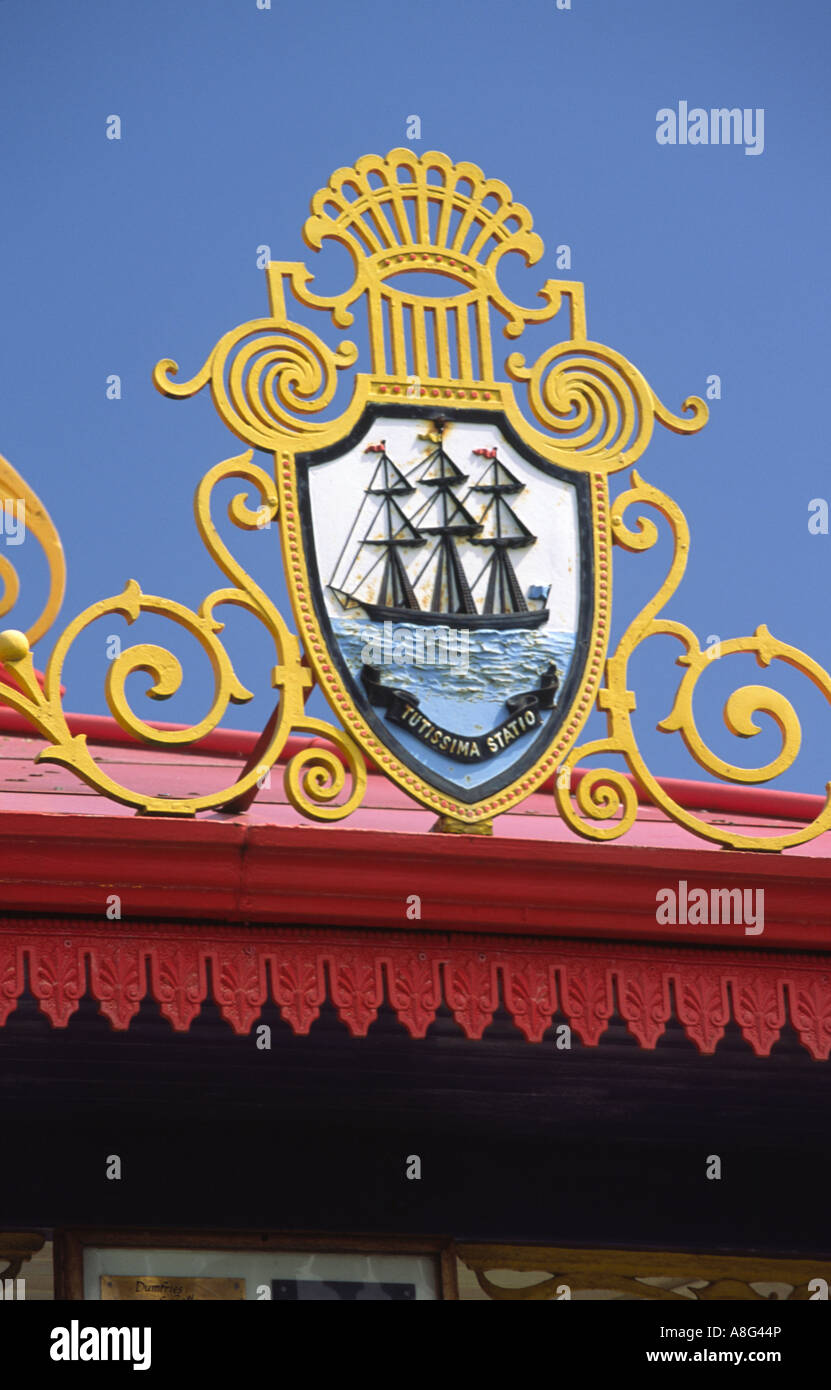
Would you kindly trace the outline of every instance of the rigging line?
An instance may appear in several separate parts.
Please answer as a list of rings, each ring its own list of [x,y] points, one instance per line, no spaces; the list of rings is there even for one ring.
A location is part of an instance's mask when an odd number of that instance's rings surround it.
[[[485,520],[496,499],[492,496],[490,500],[487,504],[479,520],[479,525],[484,526]],[[498,526],[498,513],[497,515],[497,528]],[[483,536],[482,540],[487,540]]]
[[[476,488],[477,484],[475,482],[471,482],[461,500],[463,505],[465,504],[472,491]],[[477,481],[481,482],[481,478],[485,476],[487,472],[487,467],[482,473],[480,479]]]
[[[364,577],[364,580],[367,580],[377,567],[386,558],[386,552],[382,549],[381,549],[376,560],[374,560]]]
[[[371,494],[364,490],[364,498],[359,508],[354,516],[354,520],[349,529],[349,533],[340,549],[340,554],[335,564],[335,568],[332,572],[332,576],[328,584],[334,584],[336,574],[349,546],[350,541],[352,541],[353,536],[359,526],[361,515],[370,495]],[[343,578],[343,584],[338,585],[338,588],[342,588],[346,581],[352,571],[352,567],[357,557],[357,551],[353,561]],[[378,468],[375,468],[375,472],[372,476],[370,482],[370,487],[378,476]],[[375,515],[370,522],[370,527],[375,524],[379,513],[375,511]],[[377,510],[381,510],[380,506]]]
[[[396,502],[395,497],[386,497],[384,500],[387,508],[386,523],[386,539],[390,546],[394,546],[399,536],[406,535],[407,531],[413,532],[415,530],[412,519],[403,509],[400,503]],[[393,522],[398,523],[393,530]],[[416,542],[407,542],[411,545]]]
[[[359,508],[337,558],[335,566],[331,574],[329,584],[333,583],[339,568],[344,558],[354,533],[358,526],[360,514],[360,508]],[[350,571],[347,569],[347,576]]]
[[[435,501],[435,497],[428,497],[414,513],[407,518],[413,526],[418,530],[418,520],[421,516]]]
[[[344,588],[347,580],[357,562],[358,556],[366,544],[367,538],[378,517],[385,499],[382,497],[376,510],[369,522],[368,528],[358,545],[354,556],[341,582],[337,587]],[[368,500],[368,495],[365,493],[363,502],[359,508],[348,536],[329,581],[330,586],[334,583],[335,576],[350,540],[360,521],[361,513]]]
[[[421,458],[414,463],[407,471],[401,470],[408,483],[410,480],[412,475],[419,469],[425,466],[429,459],[425,458]]]
[[[363,509],[368,504],[372,488],[383,468],[385,459],[395,468],[394,462],[385,452],[374,471],[368,487],[364,492],[364,497],[344,542],[329,581],[330,585],[334,583],[338,571],[355,533],[359,526]],[[341,582],[337,587],[344,587],[357,559],[361,549],[366,543],[369,535],[378,518],[384,503],[392,500],[382,494],[375,512],[368,523],[368,528],[358,546],[354,557]],[[401,514],[409,521],[407,514],[401,506]]]
[[[476,577],[472,582],[470,586],[471,590],[473,590],[489,567],[493,563],[495,556],[495,551],[486,560]]]
[[[428,469],[438,449],[432,449],[430,454],[419,460],[403,474],[409,483],[413,475],[420,471]],[[417,527],[417,520],[435,499],[435,493],[428,496],[413,514],[408,514],[408,518],[413,525]],[[430,484],[421,484],[418,479],[419,484],[429,488]]]
[[[372,518],[366,531],[360,543],[359,550],[372,543],[369,538],[372,530],[382,509],[387,505],[388,511],[388,515],[387,519],[389,522],[389,504],[391,499],[386,497],[382,497],[377,510]],[[386,539],[391,541],[392,537],[392,532]],[[405,516],[405,521],[410,519]]]
[[[382,563],[386,556],[386,553],[382,548],[377,557],[367,571],[360,582],[363,584],[368,580],[378,566],[378,565]]]
[[[413,473],[422,468],[427,468],[433,461],[436,455],[439,451],[439,446],[436,446],[426,455],[416,461],[407,471],[404,475],[408,482]]]
[[[352,524],[344,542],[329,582],[332,583],[349,545],[353,535],[358,526],[362,509],[366,502],[369,494],[365,489],[363,501],[356,514]],[[369,486],[371,488],[377,476],[382,461],[380,460],[373,473]],[[351,565],[347,572],[347,577],[351,569]]]
[[[442,538],[439,536],[430,554],[421,569],[412,581],[413,587],[418,584],[428,567],[432,562],[435,555],[441,544]]]

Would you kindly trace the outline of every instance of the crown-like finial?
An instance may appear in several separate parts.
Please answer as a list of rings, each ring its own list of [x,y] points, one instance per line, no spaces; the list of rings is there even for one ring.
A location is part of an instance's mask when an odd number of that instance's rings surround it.
[[[312,215],[305,223],[303,236],[309,246],[317,251],[326,237],[337,239],[349,249],[356,264],[370,259],[379,278],[409,270],[428,270],[434,273],[460,272],[466,277],[475,276],[478,267],[492,269],[507,251],[519,251],[530,265],[539,261],[543,251],[542,240],[532,231],[533,221],[529,209],[513,201],[511,189],[501,181],[486,179],[481,169],[473,163],[454,164],[445,154],[433,150],[419,157],[407,148],[396,148],[386,156],[366,155],[353,166],[337,170],[311,201]]]
[[[505,317],[504,335],[517,338],[525,324],[550,319],[560,306],[561,290],[548,280],[538,293],[545,305],[528,310],[517,305],[498,285],[499,262],[509,252],[519,252],[529,267],[541,260],[544,249],[527,208],[513,200],[510,188],[501,181],[486,178],[479,166],[466,162],[454,164],[447,155],[434,150],[417,157],[410,148],[395,148],[385,156],[368,155],[332,174],[327,186],[316,193],[302,233],[307,245],[317,252],[328,237],[348,249],[355,269],[353,283],[340,295],[323,298],[305,290],[304,302],[328,307],[339,327],[352,323],[352,305],[364,294],[367,300],[373,375],[382,382],[413,383],[421,394],[456,380],[473,391],[495,382],[489,310],[496,309]],[[445,292],[436,289],[437,275],[457,283]],[[394,282],[406,274],[406,288]],[[413,287],[413,273],[423,276]]]

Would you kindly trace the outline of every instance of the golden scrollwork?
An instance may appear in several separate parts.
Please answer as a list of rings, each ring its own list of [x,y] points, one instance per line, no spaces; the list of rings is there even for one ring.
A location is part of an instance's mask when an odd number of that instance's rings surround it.
[[[269,451],[297,438],[316,439],[348,427],[343,414],[326,423],[311,418],[330,406],[336,391],[337,373],[357,361],[357,347],[346,341],[335,350],[329,349],[315,333],[299,324],[272,318],[245,323],[222,337],[197,375],[185,382],[177,382],[178,364],[170,358],[158,362],[153,374],[154,385],[165,395],[182,399],[195,394],[210,382],[213,403],[225,424],[243,441]],[[356,419],[364,403],[360,391],[346,413]]]
[[[298,727],[304,732],[325,737],[336,745],[336,749],[311,746],[301,750],[287,764],[284,783],[287,796],[296,810],[319,820],[337,820],[343,817],[344,812],[341,806],[333,804],[342,791],[348,771],[355,789],[348,803],[347,815],[354,810],[362,798],[367,776],[365,763],[354,743],[340,730],[334,730],[322,721],[306,718]]]
[[[26,630],[25,635],[30,644],[34,645],[53,623],[60,609],[65,590],[66,572],[64,553],[58,533],[50,516],[33,490],[4,457],[0,456],[0,508],[8,514],[12,508],[26,531],[35,537],[42,549],[47,562],[49,574],[49,591],[43,609]],[[6,551],[0,555],[0,618],[6,617],[14,608],[19,598],[19,576]]]
[[[655,545],[660,531],[650,516],[638,516],[635,530],[626,523],[626,514],[635,504],[653,508],[670,526],[674,550],[666,576],[655,595],[628,627],[606,665],[606,684],[598,692],[597,705],[606,714],[607,738],[573,748],[563,766],[567,774],[582,760],[599,756],[622,755],[641,789],[675,821],[700,836],[729,847],[776,851],[807,841],[831,827],[831,783],[826,786],[826,805],[810,824],[786,834],[771,836],[745,835],[703,820],[673,799],[648,768],[638,746],[631,719],[637,701],[628,686],[628,662],[636,648],[651,635],[673,636],[685,648],[675,661],[684,670],[671,711],[657,726],[663,732],[678,732],[697,764],[720,779],[751,785],[767,782],[790,768],[801,745],[801,725],[792,704],[780,691],[759,685],[748,685],[731,692],[722,714],[729,733],[748,740],[762,731],[756,716],[768,715],[778,727],[782,743],[776,758],[750,769],[727,762],[706,744],[699,731],[692,707],[697,681],[712,667],[712,652],[702,650],[695,634],[685,624],[658,616],[678,586],[685,571],[690,542],[688,525],[676,503],[633,471],[630,486],[612,505],[612,535],[616,544],[629,552],[643,552]],[[555,793],[560,811],[574,830],[588,839],[609,840],[624,834],[634,821],[637,803],[631,784],[618,769],[593,769],[580,783],[573,805],[567,776],[559,776]],[[753,655],[763,670],[778,660],[805,675],[831,705],[831,676],[803,652],[773,637],[765,626],[760,626],[753,635],[719,642],[718,660],[740,653]],[[610,818],[619,813],[621,818],[609,824]]]
[[[615,471],[639,459],[650,442],[655,420],[677,433],[697,432],[707,422],[708,410],[701,398],[689,397],[681,407],[688,418],[675,416],[661,403],[639,371],[620,354],[603,345],[592,342],[569,341],[543,352],[531,368],[526,367],[522,353],[512,353],[505,364],[512,380],[527,381],[532,413],[561,449],[575,452],[569,464],[593,471]]]
[[[347,766],[330,749],[313,749],[317,766],[328,769],[328,779],[311,770],[300,785],[295,757],[286,770],[287,793],[312,819],[335,820],[350,814],[362,800],[366,779],[365,763],[343,731],[303,713],[312,674],[302,663],[298,641],[266,594],[246,573],[219,536],[211,512],[211,497],[218,482],[239,477],[258,492],[262,503],[256,510],[247,505],[246,493],[237,494],[228,506],[228,517],[241,529],[264,529],[277,516],[278,502],[272,478],[252,460],[252,451],[215,465],[200,482],[195,499],[195,514],[201,537],[231,586],[210,593],[197,613],[170,599],[144,594],[133,579],[121,594],[95,603],[78,615],[61,634],[46,665],[43,689],[36,678],[29,643],[22,632],[0,633],[0,658],[14,674],[20,689],[3,684],[2,700],[27,718],[50,745],[38,755],[38,761],[59,762],[104,795],[145,812],[184,815],[232,803],[249,794],[278,759],[292,731],[330,739]],[[271,684],[280,693],[277,714],[256,760],[231,785],[200,797],[149,796],[116,783],[95,762],[84,735],[71,735],[61,703],[61,673],[68,653],[77,636],[101,617],[119,613],[131,625],[145,612],[166,617],[193,636],[208,657],[214,676],[213,700],[205,717],[184,730],[159,730],[135,714],[128,701],[125,685],[130,674],[141,671],[150,675],[149,698],[163,701],[179,690],[183,673],[177,656],[164,647],[139,643],[119,653],[110,663],[105,684],[108,707],[120,726],[143,742],[158,746],[190,746],[216,727],[230,703],[244,703],[253,697],[239,680],[219,635],[225,626],[215,615],[215,609],[231,604],[249,611],[263,623],[274,642],[276,659]],[[334,805],[349,775],[349,797]]]
[[[285,768],[285,793],[298,811],[325,821],[347,816],[363,798],[367,758],[435,812],[444,827],[472,831],[543,785],[554,771],[559,810],[576,833],[600,841],[624,835],[638,814],[636,786],[675,821],[708,840],[744,848],[779,850],[809,839],[831,826],[831,787],[824,808],[809,826],[765,840],[706,822],[678,804],[645,766],[631,723],[636,700],[628,681],[629,657],[651,635],[673,636],[681,645],[682,679],[661,731],[678,733],[695,761],[715,777],[756,786],[791,767],[802,739],[798,716],[786,696],[757,683],[738,688],[724,704],[724,721],[734,737],[753,738],[764,715],[780,730],[780,751],[763,765],[747,769],[723,759],[701,738],[693,698],[711,663],[689,627],[660,615],[685,571],[689,532],[678,505],[638,476],[609,509],[609,475],[640,460],[658,424],[681,435],[699,431],[708,419],[705,401],[689,395],[676,415],[663,404],[639,370],[620,353],[588,337],[584,288],[578,281],[545,279],[531,308],[514,302],[498,282],[504,258],[512,252],[533,268],[545,251],[528,209],[475,165],[402,147],[337,170],[314,197],[302,236],[314,253],[332,239],[351,257],[351,279],[337,294],[317,293],[312,273],[301,262],[273,261],[265,268],[270,315],[241,324],[221,337],[198,372],[186,381],[170,357],[156,364],[153,382],[167,397],[186,398],[208,386],[220,418],[245,445],[272,454],[274,474],[254,464],[250,452],[211,468],[196,492],[195,518],[204,543],[229,582],[193,611],[172,600],[143,594],[134,582],[79,615],[57,642],[41,690],[28,649],[51,625],[63,592],[63,560],[54,527],[24,481],[0,460],[0,487],[27,500],[30,524],[48,555],[51,584],[45,610],[27,632],[0,633],[0,656],[18,687],[0,679],[0,697],[27,717],[51,746],[39,756],[63,763],[104,793],[149,812],[188,814],[214,806],[243,807],[294,731],[329,740],[295,755]],[[308,582],[296,458],[345,441],[368,407],[410,403],[435,411],[503,414],[527,447],[561,468],[581,474],[591,496],[594,585],[590,664],[561,726],[532,767],[488,801],[461,803],[408,772],[376,738],[333,669]],[[119,613],[131,624],[144,612],[163,616],[191,635],[211,664],[213,687],[208,712],[187,730],[159,730],[131,709],[127,678],[140,670],[149,676],[148,698],[163,701],[181,687],[179,658],[162,646],[139,642],[112,660],[105,693],[115,719],[132,735],[156,746],[191,745],[215,727],[230,703],[249,700],[222,641],[222,606],[243,608],[263,622],[276,647],[272,681],[280,702],[263,735],[259,760],[223,791],[203,798],[143,797],[110,781],[95,765],[83,738],[70,736],[61,706],[60,677],[65,656],[78,634],[102,616]],[[251,531],[278,516],[288,589],[306,655],[276,608],[231,555],[211,520],[210,497],[218,481],[238,476],[262,499],[255,510],[241,493],[228,508],[233,524]],[[626,519],[633,506],[649,507],[672,531],[674,553],[662,586],[607,656],[611,579],[611,541],[630,553],[650,550],[660,531],[649,515]],[[721,643],[721,657],[750,652],[763,670],[777,660],[803,673],[830,702],[831,677],[807,656],[758,627],[753,635]],[[561,340],[528,363],[520,345],[495,364],[495,324],[509,341],[562,314]],[[348,330],[362,304],[369,350],[366,370],[358,371],[358,345],[347,338],[334,346],[295,316],[295,306]],[[304,701],[315,679],[348,732],[305,715]],[[12,610],[18,579],[6,555],[0,557],[0,616]],[[606,716],[606,737],[578,744],[594,703]],[[571,795],[569,774],[584,760],[592,763]]]
[[[494,1301],[540,1301],[572,1299],[575,1295],[606,1300],[613,1294],[633,1300],[664,1301],[808,1301],[819,1296],[819,1286],[830,1278],[827,1262],[770,1257],[672,1252],[553,1248],[534,1246],[464,1244],[455,1248],[463,1269],[471,1271],[481,1291]],[[544,1276],[531,1284],[516,1278],[531,1274]]]

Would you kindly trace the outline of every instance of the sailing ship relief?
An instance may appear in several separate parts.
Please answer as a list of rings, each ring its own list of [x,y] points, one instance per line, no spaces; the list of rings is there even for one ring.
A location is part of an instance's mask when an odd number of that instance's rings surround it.
[[[507,497],[526,489],[499,459],[497,447],[474,449],[475,457],[491,460],[463,498],[458,494],[470,478],[451,458],[443,445],[443,422],[438,422],[438,441],[424,463],[412,470],[414,481],[403,473],[388,455],[385,440],[368,446],[365,453],[381,455],[364,498],[370,503],[362,525],[363,505],[354,523],[358,541],[339,583],[330,580],[329,588],[346,610],[360,605],[373,620],[442,624],[465,629],[519,629],[540,627],[549,616],[546,607],[526,602],[510,557],[511,549],[533,547],[537,539],[513,511]],[[459,548],[464,540],[489,552],[471,584]],[[428,494],[414,510],[406,513],[403,506],[417,491],[417,485]],[[423,607],[415,590],[427,586],[429,599]],[[365,550],[373,552],[367,569],[360,562]],[[483,585],[484,598],[478,606],[473,593]],[[362,576],[353,589],[351,581],[358,573]],[[536,585],[531,594],[548,592]],[[407,566],[408,552],[415,556]]]
[[[361,428],[361,439],[297,461],[301,500],[309,519],[305,548],[315,559],[309,578],[330,649],[357,705],[405,762],[471,800],[513,779],[554,735],[575,669],[575,652],[591,615],[586,557],[580,551],[581,483],[533,455],[499,416],[430,418],[403,406],[382,408]]]

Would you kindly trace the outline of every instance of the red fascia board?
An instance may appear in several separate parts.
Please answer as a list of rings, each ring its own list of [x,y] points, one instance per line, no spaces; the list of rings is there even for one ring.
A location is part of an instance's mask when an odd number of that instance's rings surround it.
[[[730,812],[742,815],[808,823],[817,817],[825,804],[825,798],[820,795],[661,777],[658,782],[672,799],[687,809]],[[260,734],[254,731],[225,729],[215,729],[192,747],[178,747],[170,752],[171,757],[184,758],[191,754],[217,755],[245,759],[253,752]],[[66,717],[71,734],[84,734],[91,742],[104,745],[139,747],[143,746],[108,716],[69,713]],[[0,732],[33,736],[31,725],[16,711],[0,705]],[[285,763],[309,744],[329,748],[340,758],[340,749],[323,739],[288,738],[279,760]],[[653,800],[630,774],[623,774],[634,787],[640,804],[653,805]],[[163,731],[181,731],[188,726],[157,722],[151,726]],[[572,776],[572,788],[577,788],[584,772],[578,768]],[[555,779],[552,775],[539,790],[553,790]],[[365,758],[367,769],[375,771],[374,763]]]
[[[3,818],[3,854],[0,866],[0,902],[4,911],[105,918],[108,896],[118,893],[123,917],[350,927],[368,929],[442,931],[653,941],[772,949],[831,950],[831,926],[827,907],[831,885],[831,861],[708,849],[667,849],[353,830],[343,827],[294,827],[140,817],[132,819],[8,812]],[[694,888],[764,890],[764,934],[750,935],[739,925],[662,925],[656,921],[657,892],[683,881]],[[414,894],[419,900],[420,918],[410,919]]]
[[[12,1013],[27,986],[54,1027],[66,1027],[83,997],[95,999],[113,1029],[127,1030],[149,993],[175,1031],[187,1032],[208,997],[237,1035],[249,1035],[269,995],[295,1034],[307,1034],[327,998],[353,1037],[365,1037],[384,1001],[413,1038],[423,1038],[443,1003],[468,1039],[481,1039],[501,1005],[528,1041],[541,1044],[557,1013],[563,1013],[585,1047],[600,1045],[613,1014],[619,1015],[642,1048],[656,1048],[672,1016],[702,1054],[713,1054],[731,1022],[758,1056],[768,1056],[787,1021],[813,1059],[826,1060],[831,1048],[831,984],[825,955],[656,946],[651,944],[512,939],[497,936],[240,927],[188,927],[178,923],[77,924],[66,918],[48,922],[0,918],[0,1025]]]

